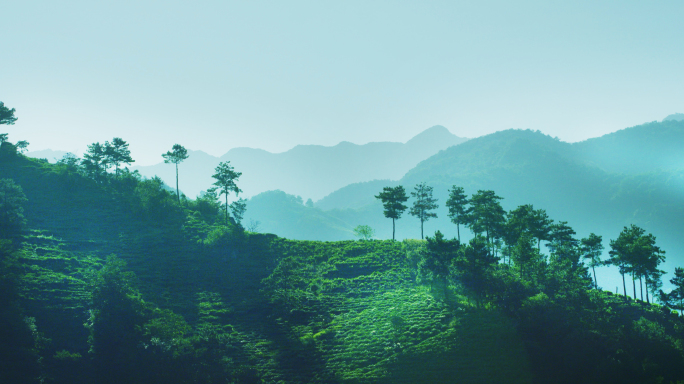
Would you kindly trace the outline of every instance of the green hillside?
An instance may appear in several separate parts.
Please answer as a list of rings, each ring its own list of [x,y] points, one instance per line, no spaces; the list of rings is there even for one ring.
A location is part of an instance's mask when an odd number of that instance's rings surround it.
[[[479,240],[462,245],[436,236],[426,241],[298,241],[249,232],[232,222],[225,226],[219,201],[210,195],[196,200],[178,200],[158,179],[147,180],[134,173],[108,174],[92,179],[76,165],[50,164],[21,156],[9,142],[0,146],[0,176],[6,196],[25,194],[21,209],[3,203],[4,227],[0,242],[2,299],[0,303],[0,381],[4,383],[446,383],[673,383],[684,379],[683,322],[667,308],[593,290],[587,267],[562,246],[549,256],[524,261],[497,260]]]
[[[684,158],[677,143],[684,137],[684,122],[668,121],[661,123],[653,123],[631,128],[581,143],[568,144],[538,132],[526,130],[508,130],[477,138],[447,149],[420,163],[398,181],[377,181],[353,184],[335,192],[315,204],[329,215],[346,223],[349,230],[360,224],[369,225],[375,229],[377,238],[392,238],[391,222],[383,216],[381,203],[374,198],[385,186],[402,185],[410,192],[417,183],[424,182],[433,187],[440,207],[436,211],[438,217],[426,223],[429,234],[439,229],[449,236],[456,236],[456,227],[450,223],[444,203],[450,188],[455,185],[463,187],[469,196],[479,190],[493,190],[503,197],[502,206],[509,211],[522,204],[532,204],[547,211],[553,219],[568,221],[582,236],[594,232],[608,239],[614,239],[625,225],[636,224],[656,234],[664,249],[672,251],[668,264],[668,272],[672,272],[675,266],[684,263],[684,258],[675,250],[684,248],[681,234],[684,230],[683,222],[679,219],[684,215],[684,169],[674,167],[676,161],[683,162]],[[397,221],[397,238],[418,238],[420,222],[407,214]],[[620,173],[612,164],[618,164],[621,157],[629,157],[631,162],[643,162],[642,167],[633,167],[628,173]],[[667,158],[671,167],[656,167],[656,162]],[[280,233],[281,228],[268,228],[274,233]],[[288,222],[290,233],[297,227]],[[621,153],[615,161],[611,160],[614,153]],[[296,233],[296,238],[307,238]]]
[[[684,120],[672,118],[659,122],[653,122],[625,129],[596,138],[572,144],[578,158],[585,162],[599,167],[610,172],[633,174],[645,173],[657,170],[667,171],[680,170],[684,169],[684,158],[681,150],[684,144]]]

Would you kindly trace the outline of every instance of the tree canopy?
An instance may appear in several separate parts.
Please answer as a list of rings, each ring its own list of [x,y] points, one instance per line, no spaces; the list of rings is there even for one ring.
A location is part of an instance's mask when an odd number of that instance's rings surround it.
[[[436,218],[437,214],[432,211],[438,207],[437,199],[433,197],[433,187],[427,186],[425,182],[416,185],[414,192],[411,192],[411,196],[415,198],[415,199],[409,213],[419,219],[421,223],[421,239],[424,239],[423,230],[424,222],[429,220],[431,218]]]
[[[1,100],[0,103],[0,125],[12,125],[16,122],[17,118],[14,116],[15,110],[14,108],[10,109],[4,105],[4,104]]]
[[[105,156],[107,160],[107,163],[114,165],[116,177],[119,175],[119,169],[120,165],[125,164],[129,165],[134,162],[135,162],[130,155],[129,144],[125,141],[118,137],[114,137],[111,143],[105,141]]]
[[[18,233],[22,229],[26,222],[23,213],[23,206],[27,200],[22,188],[11,179],[0,179],[0,233],[9,235]]]
[[[453,186],[449,191],[449,197],[445,204],[449,210],[448,216],[453,223],[457,225],[457,231],[458,239],[460,242],[460,224],[467,224],[467,205],[469,202],[467,196],[462,187]]]
[[[408,199],[408,197],[403,186],[398,186],[396,187],[384,187],[382,192],[375,196],[375,198],[380,199],[383,205],[385,217],[392,219],[393,228],[392,239],[395,240],[395,220],[398,220],[407,208],[404,204]]]
[[[227,226],[229,217],[228,212],[229,207],[228,202],[228,195],[232,192],[238,195],[241,191],[237,186],[236,182],[242,174],[241,172],[236,172],[233,166],[230,165],[230,161],[222,162],[215,168],[215,173],[212,177],[216,180],[213,184],[215,187],[210,190],[216,192],[220,195],[225,195],[225,222]]]
[[[186,148],[179,144],[174,144],[171,151],[168,151],[164,154],[162,154],[165,163],[171,163],[175,164],[176,172],[176,189],[178,202],[180,203],[180,197],[178,175],[178,164],[180,163],[189,157]]]

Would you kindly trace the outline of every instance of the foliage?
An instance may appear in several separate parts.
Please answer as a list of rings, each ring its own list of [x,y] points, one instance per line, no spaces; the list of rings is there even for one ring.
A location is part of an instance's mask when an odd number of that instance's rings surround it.
[[[499,246],[480,235],[467,244],[445,239],[440,231],[426,241],[296,241],[242,231],[232,225],[216,225],[220,205],[214,193],[180,204],[160,180],[145,180],[125,170],[116,178],[108,176],[98,183],[65,164],[51,165],[18,156],[0,166],[0,177],[15,179],[29,199],[23,203],[28,226],[20,243],[3,242],[1,286],[0,309],[2,363],[0,375],[15,372],[23,383],[40,378],[58,383],[155,382],[201,383],[246,382],[318,383],[327,382],[458,382],[621,383],[677,382],[683,379],[683,321],[666,307],[629,300],[593,288],[583,256],[589,252],[562,221],[547,236],[551,252],[542,255],[535,229],[537,212],[531,205],[509,212],[506,222],[490,236],[504,239],[509,262],[497,263]],[[659,261],[663,253],[646,232],[625,243],[636,259]],[[646,283],[655,286],[660,276],[646,274]],[[292,198],[297,209],[317,211]],[[430,291],[423,282],[442,288]],[[120,256],[105,260],[112,251]]]
[[[410,194],[415,198],[415,199],[409,213],[419,219],[421,223],[421,239],[423,239],[423,223],[431,218],[436,218],[437,214],[431,211],[438,207],[436,198],[433,198],[433,188],[424,183],[420,183],[415,186],[415,191]]]
[[[88,151],[84,155],[81,164],[83,167],[86,174],[87,175],[97,181],[102,182],[106,172],[107,166],[108,166],[105,152],[106,148],[98,142],[88,145]]]
[[[176,170],[176,183],[177,199],[180,204],[180,192],[178,186],[178,164],[186,160],[189,156],[187,152],[186,148],[179,144],[174,144],[171,151],[168,151],[164,154],[162,154],[165,163],[171,163],[175,164]]]
[[[109,164],[113,164],[115,168],[115,174],[118,178],[119,172],[119,166],[123,164],[130,164],[134,162],[134,161],[130,155],[129,144],[122,139],[117,137],[114,137],[111,143],[105,141],[105,150],[106,162]]]
[[[445,300],[447,296],[448,281],[451,276],[451,269],[455,259],[457,258],[460,250],[460,244],[457,239],[450,240],[446,240],[441,232],[437,231],[433,238],[427,236],[426,249],[427,251],[420,263],[419,268],[422,275],[428,276],[428,279],[433,285],[438,282],[442,287]]]
[[[27,151],[30,143],[28,141],[22,140],[23,141],[18,141],[15,145],[18,151],[18,152],[23,153]]]
[[[363,240],[372,240],[373,236],[374,236],[375,232],[370,226],[364,225],[358,225],[358,226],[354,228],[354,235]]]
[[[20,304],[20,298],[18,290],[19,273],[19,251],[14,248],[8,240],[0,239],[0,293],[0,344],[0,382],[7,383],[38,383],[41,366],[39,362],[39,336],[36,329],[35,320],[25,316]]]
[[[0,125],[12,125],[16,122],[17,118],[14,116],[15,110],[14,108],[10,109],[4,105],[4,104],[1,100],[0,103]],[[6,136],[5,139],[6,141]]]
[[[595,271],[595,267],[603,265],[603,263],[601,260],[601,256],[604,248],[602,244],[602,237],[593,233],[590,233],[589,237],[581,239],[581,251],[583,255],[583,259],[590,261],[588,266],[592,268],[594,279],[594,288],[598,289]]]
[[[484,232],[488,244],[493,252],[494,240],[499,237],[502,232],[502,228],[505,222],[505,212],[498,201],[503,199],[490,190],[480,190],[470,198],[470,204],[471,206],[468,211],[467,224],[475,234],[480,234]]]
[[[213,184],[215,187],[210,190],[210,192],[218,192],[218,195],[225,195],[226,200],[225,205],[225,222],[228,226],[228,196],[230,192],[234,192],[237,196],[241,191],[237,186],[236,182],[242,174],[241,172],[236,172],[232,166],[231,166],[229,161],[225,162],[221,162],[216,168],[215,173],[212,177],[216,180]]]
[[[242,227],[241,223],[245,213],[246,209],[246,205],[247,199],[240,198],[229,205],[230,211],[231,209],[232,216],[235,220],[236,224],[240,227]]]
[[[461,187],[454,186],[449,191],[449,197],[446,204],[449,210],[448,216],[453,223],[457,225],[458,239],[460,243],[460,224],[467,224],[467,210],[466,206],[469,202],[463,188]]]
[[[491,254],[484,238],[480,236],[476,236],[465,246],[461,248],[459,257],[454,260],[454,266],[456,270],[456,277],[460,282],[466,291],[474,296],[477,306],[481,307],[485,299],[493,295],[497,288],[493,281],[495,268],[499,258]]]
[[[21,187],[15,183],[13,179],[0,179],[0,232],[5,238],[19,233],[26,223],[23,205],[28,201]]]
[[[404,204],[408,199],[408,197],[403,186],[398,186],[394,187],[384,187],[382,192],[375,196],[376,199],[380,199],[382,201],[385,217],[392,219],[393,227],[393,234],[392,239],[395,240],[395,220],[398,220],[407,208]]]

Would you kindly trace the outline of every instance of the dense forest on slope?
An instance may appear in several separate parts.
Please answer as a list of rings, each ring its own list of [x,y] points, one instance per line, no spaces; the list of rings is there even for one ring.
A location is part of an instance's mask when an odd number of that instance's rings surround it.
[[[523,225],[501,250],[488,235],[459,243],[437,233],[426,240],[317,242],[291,240],[246,231],[235,218],[225,223],[219,198],[211,193],[195,200],[180,199],[158,179],[145,179],[127,170],[90,174],[74,161],[54,165],[21,155],[7,140],[0,147],[0,174],[4,192],[0,282],[4,293],[0,302],[0,380],[10,383],[52,382],[57,383],[273,383],[436,383],[443,382],[486,383],[673,383],[684,380],[684,322],[668,307],[634,300],[595,289],[578,242],[570,229],[548,240],[552,247],[542,253]]]

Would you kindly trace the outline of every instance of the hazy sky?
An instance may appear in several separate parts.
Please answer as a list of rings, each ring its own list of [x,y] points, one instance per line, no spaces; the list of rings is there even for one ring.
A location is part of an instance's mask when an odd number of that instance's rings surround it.
[[[343,140],[361,144],[372,141],[405,141],[430,126],[441,124],[458,136],[473,137],[508,128],[537,129],[567,141],[578,141],[684,111],[684,1],[368,1],[41,1],[4,1],[0,23],[0,101],[17,110],[17,125],[0,128],[14,141],[28,139],[32,151],[49,148],[83,153],[88,143],[120,137],[129,142],[137,165],[156,163],[175,142],[219,156],[234,147],[247,146],[280,152],[299,144],[333,145]]]

